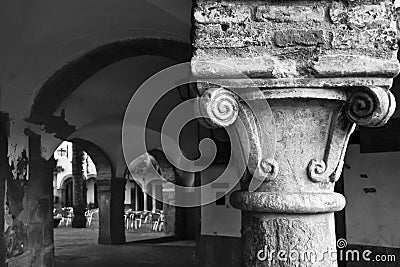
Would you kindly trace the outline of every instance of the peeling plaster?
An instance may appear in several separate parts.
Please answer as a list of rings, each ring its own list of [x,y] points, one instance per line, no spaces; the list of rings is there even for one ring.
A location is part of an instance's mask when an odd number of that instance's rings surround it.
[[[24,209],[23,205],[26,188],[27,179],[16,179],[10,167],[6,182],[5,222],[5,233],[6,255],[7,258],[15,257],[20,255],[24,253],[24,248],[26,244],[27,240],[27,227],[19,218]],[[23,169],[27,169],[24,165],[21,160],[19,164]]]
[[[41,146],[41,155],[44,159],[49,160],[56,148],[72,134],[76,131],[76,127],[68,123],[65,119],[65,110],[62,110],[60,116],[52,115],[53,116],[43,115],[37,115],[30,118],[26,120],[27,126],[30,131],[41,136],[42,143]]]
[[[40,124],[42,126],[42,130],[50,134],[54,133],[56,138],[63,140],[67,139],[71,134],[75,132],[76,128],[75,126],[69,124],[65,119],[65,110],[62,110],[60,116],[54,115],[34,115],[27,119],[28,122],[36,124]]]
[[[8,155],[9,163],[14,179],[27,179],[27,160],[29,156],[27,151],[28,145],[28,139],[25,133],[25,130],[27,126],[25,121],[20,120],[11,120],[10,123],[9,144],[8,149]]]

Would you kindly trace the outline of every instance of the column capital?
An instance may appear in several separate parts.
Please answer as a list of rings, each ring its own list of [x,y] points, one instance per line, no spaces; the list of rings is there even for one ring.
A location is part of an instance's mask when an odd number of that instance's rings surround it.
[[[271,128],[275,127],[271,121],[265,122],[266,113],[265,106],[269,109],[269,105],[247,105],[251,102],[262,100],[273,101],[288,99],[314,99],[330,101],[337,101],[338,107],[332,112],[331,123],[327,129],[328,135],[324,155],[322,159],[311,159],[307,168],[308,178],[314,182],[335,182],[339,178],[343,164],[346,146],[349,138],[354,129],[353,123],[363,126],[372,127],[378,127],[384,125],[394,112],[396,105],[394,97],[390,91],[381,87],[356,87],[348,90],[327,88],[322,90],[317,88],[285,88],[270,90],[247,90],[243,93],[239,90],[230,90],[220,87],[207,87],[203,85],[202,90],[203,95],[198,100],[198,111],[204,117],[207,127],[227,127],[235,124],[236,120],[240,119],[241,123],[236,125],[238,132],[242,132],[241,140],[243,141],[242,147],[246,147],[245,152],[250,154],[249,170],[255,175],[275,177],[279,170],[279,165],[273,157],[263,155],[263,150],[268,144],[267,137],[259,129]]]
[[[267,247],[276,251],[284,251],[311,249],[322,252],[329,248],[335,249],[335,236],[333,212],[342,209],[346,203],[344,197],[334,192],[334,184],[340,176],[349,139],[356,126],[378,127],[384,125],[395,111],[395,100],[389,90],[395,76],[399,73],[396,16],[392,0],[365,1],[334,1],[330,0],[314,1],[270,1],[264,4],[258,1],[196,0],[194,8],[194,34],[193,43],[196,48],[191,61],[192,73],[199,79],[198,90],[200,95],[198,111],[206,118],[208,127],[222,127],[235,130],[240,149],[232,150],[237,157],[248,155],[246,171],[241,180],[241,190],[231,194],[231,204],[243,212],[242,226],[244,266],[336,266],[336,261],[328,259],[313,264],[300,259],[295,263],[277,262],[275,258],[263,262],[256,258],[255,252]],[[253,179],[260,181],[257,188],[251,188]]]

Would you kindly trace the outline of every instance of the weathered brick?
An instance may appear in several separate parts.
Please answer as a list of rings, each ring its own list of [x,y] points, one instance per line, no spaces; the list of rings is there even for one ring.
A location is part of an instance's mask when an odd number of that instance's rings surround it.
[[[194,18],[196,22],[201,23],[239,23],[251,20],[251,7],[248,5],[243,5],[232,3],[201,2],[195,7],[194,14]]]
[[[269,4],[249,2],[237,1],[229,2],[225,1],[209,4],[200,1],[200,6],[196,8],[200,12],[201,8],[212,7],[207,19],[203,16],[196,21],[195,27],[194,46],[205,53],[200,58],[222,63],[234,67],[224,69],[211,67],[206,64],[195,64],[193,70],[198,76],[234,76],[244,74],[251,77],[278,78],[308,77],[316,75],[322,77],[347,77],[364,76],[391,77],[398,73],[398,65],[393,62],[397,47],[396,31],[390,1],[386,0],[374,1],[359,0],[348,2],[337,1],[331,2],[325,1],[308,3],[298,2],[286,5],[282,3],[277,4],[273,3]],[[328,58],[331,54],[338,55],[345,54],[362,55],[366,58],[336,58]],[[376,60],[378,60],[376,69],[368,66]],[[319,57],[318,61],[313,60]]]
[[[362,49],[377,50],[375,49],[384,50],[397,50],[397,44],[396,31],[390,28],[382,29],[382,28],[366,30],[354,29],[348,29],[344,27],[337,30],[333,31],[332,48],[337,49]]]
[[[196,34],[195,33],[194,43],[195,47],[241,47],[250,46],[271,45],[271,39],[270,30],[264,25],[260,24],[248,23],[249,24],[237,25],[239,24],[229,25],[210,24],[208,25],[197,25]]]
[[[257,21],[263,21],[286,22],[301,22],[306,21],[323,22],[325,19],[325,10],[324,6],[308,6],[294,5],[289,6],[270,6],[272,5],[265,6],[261,6],[257,7],[255,16]]]
[[[377,5],[364,5],[348,6],[341,2],[333,2],[333,3],[329,11],[329,15],[332,21],[335,25],[344,24],[351,28],[362,28],[369,27],[367,28],[387,27],[391,24],[392,20],[391,16],[392,12],[391,9],[391,5],[383,2]]]
[[[217,24],[197,25],[197,27],[194,42],[195,47],[234,47],[257,46],[268,46],[273,47],[275,45],[279,47],[298,46],[312,46],[325,43],[327,38],[323,30],[318,29],[306,30],[295,29],[287,30],[275,30],[265,23],[249,23],[241,25],[236,24],[232,25],[221,25]]]
[[[325,43],[324,32],[321,30],[286,30],[284,31],[276,31],[274,34],[274,40],[275,44],[279,47],[296,46],[296,45],[305,46],[312,46]]]

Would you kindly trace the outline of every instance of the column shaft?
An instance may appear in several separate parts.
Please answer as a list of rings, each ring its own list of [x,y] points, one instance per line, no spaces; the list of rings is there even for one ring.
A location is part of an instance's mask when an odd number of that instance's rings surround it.
[[[110,245],[125,243],[124,211],[124,195],[126,180],[121,178],[115,178],[111,180],[98,180],[97,183],[99,210],[99,244]]]
[[[153,184],[151,185],[152,189],[152,210],[155,211],[156,209],[156,189],[155,184]]]
[[[144,211],[147,211],[148,209],[147,205],[148,203],[147,204],[148,197],[146,192],[143,188],[142,190],[143,194]]]
[[[86,190],[86,182],[84,176],[83,164],[84,162],[84,153],[82,149],[77,145],[73,144],[72,170],[73,178],[73,203],[74,217],[72,223],[73,228],[86,228],[86,220],[85,213],[87,205]]]

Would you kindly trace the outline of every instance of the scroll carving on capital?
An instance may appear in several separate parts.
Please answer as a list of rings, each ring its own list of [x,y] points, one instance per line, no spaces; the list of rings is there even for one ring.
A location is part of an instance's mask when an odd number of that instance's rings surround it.
[[[207,119],[206,120],[205,126],[213,128],[214,127],[226,127],[233,124],[236,120],[238,116],[239,105],[237,97],[234,93],[230,91],[223,88],[211,88],[206,90],[201,98],[199,98],[198,105],[197,109],[202,117]]]
[[[393,114],[395,110],[396,106],[395,98],[391,92],[381,87],[366,87],[362,88],[351,90],[346,103],[346,113],[349,120],[359,125],[369,127],[379,127],[384,125],[390,118]]]
[[[204,91],[203,96],[198,99],[197,110],[200,116],[205,119],[201,120],[208,127],[225,127],[228,131],[232,129],[237,137],[238,144],[230,144],[242,152],[243,156],[241,160],[247,170],[251,173],[253,178],[249,185],[249,191],[255,190],[264,180],[274,179],[277,175],[279,171],[279,166],[274,158],[275,152],[275,127],[272,112],[261,91],[254,92],[255,95],[259,94],[257,100],[251,100],[239,99],[239,95],[232,91],[222,88],[211,88]]]
[[[341,106],[332,114],[328,134],[327,141],[323,159],[312,159],[307,166],[307,174],[310,180],[317,183],[335,183],[339,178],[342,170],[346,150],[350,136],[355,128],[355,124],[353,123],[346,117],[343,106]]]
[[[391,92],[381,87],[362,87],[351,90],[347,95],[345,105],[332,115],[331,122],[328,133],[328,137],[323,159],[312,159],[309,163],[307,169],[308,176],[311,181],[324,183],[329,182],[336,182],[340,176],[344,161],[345,153],[350,135],[354,130],[356,124],[368,127],[379,127],[383,125],[387,122],[394,112],[396,105],[394,97]]]

